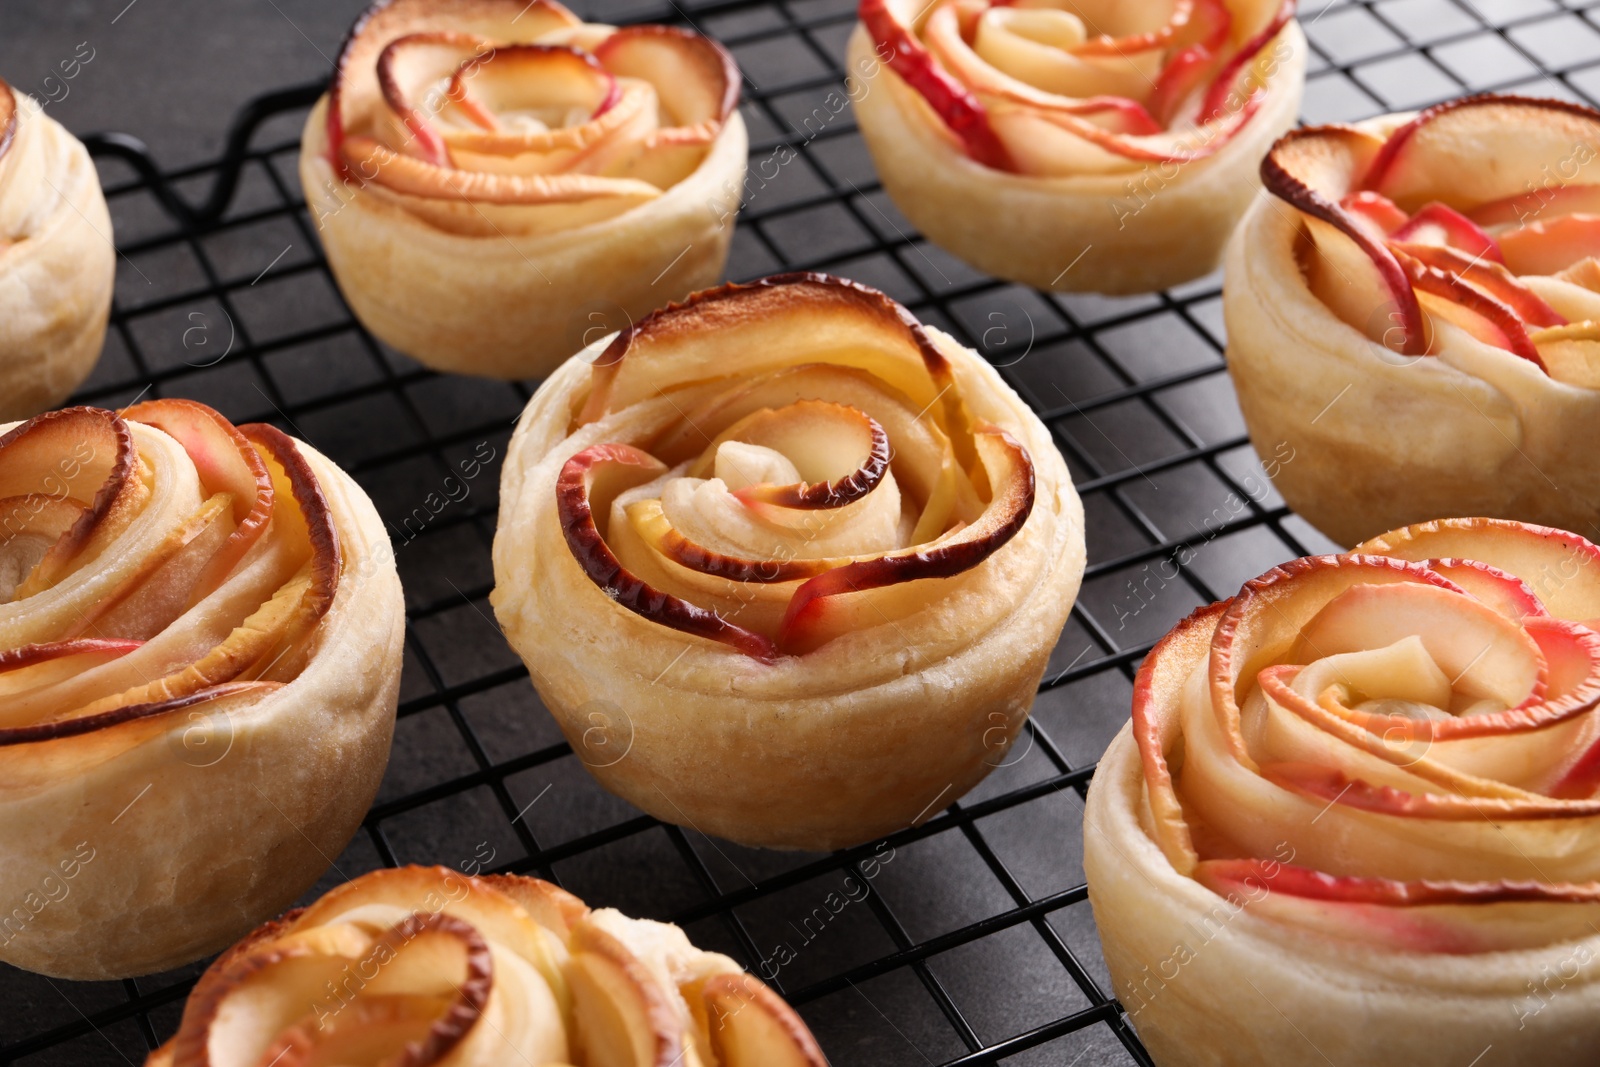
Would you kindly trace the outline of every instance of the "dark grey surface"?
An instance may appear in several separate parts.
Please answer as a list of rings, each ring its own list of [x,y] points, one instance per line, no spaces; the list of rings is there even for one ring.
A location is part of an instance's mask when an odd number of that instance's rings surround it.
[[[1076,674],[1041,695],[1034,714],[1072,768],[1089,765],[1128,715],[1128,669],[1085,670],[1103,657],[1143,646],[1196,604],[1303,550],[1328,546],[1292,516],[1277,527],[1226,523],[1230,486],[1264,484],[1221,366],[1222,329],[1215,277],[1163,297],[1050,297],[990,281],[918,239],[883,195],[847,114],[747,206],[728,274],[748,278],[798,260],[877,285],[990,353],[1029,402],[1047,411],[1077,480],[1098,486],[1084,497],[1092,572],[1046,677],[1076,666]],[[353,330],[306,342],[280,339],[344,320],[344,307],[294,220],[284,214],[119,261],[118,306],[128,334],[114,334],[85,395],[102,405],[130,399],[155,375],[157,395],[198,397],[243,422],[284,408],[310,442],[353,471],[391,523],[410,513],[442,477],[436,452],[406,451],[434,436],[457,435],[441,455],[458,458],[483,441],[500,453],[525,387],[418,375],[409,360],[368,347]],[[637,812],[599,790],[570,755],[506,775],[507,799],[475,785],[412,807],[403,798],[539,752],[559,739],[524,677],[512,677],[457,699],[451,687],[513,668],[515,660],[487,619],[487,536],[493,529],[496,468],[397,556],[413,616],[394,757],[378,803],[396,808],[342,854],[317,891],[382,863],[381,840],[398,860],[461,864],[488,842],[499,865],[527,855],[504,813],[540,798],[527,820],[542,849],[628,822]],[[234,110],[256,93],[321,76],[359,2],[294,0],[0,3],[0,75],[42,98],[60,94],[61,62],[94,50],[50,112],[77,133],[119,128],[145,139],[165,167],[214,158]],[[1308,0],[1303,18],[1314,46],[1305,109],[1307,120],[1355,119],[1488,87],[1563,96],[1600,92],[1596,3],[1546,0]],[[901,847],[873,889],[913,944],[1016,909],[1016,891],[1033,900],[1081,885],[1080,798],[1070,787],[1002,807],[967,824],[936,820],[931,835]],[[979,1041],[990,1045],[1085,1007],[1087,1000],[1045,940],[1057,934],[1102,989],[1106,980],[1086,901],[930,956],[928,964]],[[744,107],[760,155],[834,92],[822,56],[839,62],[853,0],[788,0],[786,8],[756,6],[695,22],[728,42],[765,102]],[[687,847],[726,893],[818,858],[752,851],[655,826],[554,864],[554,874],[594,903],[666,918],[709,897],[682,853]],[[807,1002],[801,1009],[837,1066],[944,1063],[969,1049],[917,975],[905,966]],[[0,966],[0,1048],[164,988],[180,973],[124,984],[53,983]],[[150,1031],[125,1018],[14,1062],[27,1065],[132,1065],[177,1026],[177,999],[150,1012]],[[853,905],[780,976],[798,990],[897,948],[877,916]],[[835,870],[737,908],[759,949],[777,941],[841,880]],[[197,314],[222,322],[205,270],[221,276],[234,314],[260,353],[202,368],[182,339]],[[1103,1023],[1004,1059],[1005,1064],[1105,1067],[1133,1062]],[[234,214],[279,203],[270,174],[294,191],[294,153],[289,149],[247,169]],[[1061,773],[1041,749],[1032,749],[965,800],[967,808]],[[1202,546],[1182,582],[1160,583],[1148,605],[1150,562],[1110,563],[1185,540]],[[112,200],[117,237],[125,243],[172,227],[144,192]],[[739,954],[726,926],[715,917],[690,924],[697,941]],[[1108,394],[1196,367],[1203,376],[1106,403]],[[1247,502],[1251,522],[1276,513],[1282,502],[1268,491]],[[1202,457],[1143,474],[1136,469],[1191,450]],[[657,0],[609,4],[607,17],[648,10]],[[276,123],[258,144],[294,134],[297,116]],[[349,400],[337,394],[387,380],[392,385]],[[979,843],[1015,878],[1003,886]],[[127,180],[124,166],[105,165],[107,181]],[[153,314],[139,309],[170,296],[175,305]],[[765,33],[803,23],[805,35]]]

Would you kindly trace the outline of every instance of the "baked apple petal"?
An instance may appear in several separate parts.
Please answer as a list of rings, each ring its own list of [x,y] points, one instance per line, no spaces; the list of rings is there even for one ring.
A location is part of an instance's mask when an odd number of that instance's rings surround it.
[[[22,600],[52,586],[84,564],[128,521],[145,491],[137,473],[137,456],[129,426],[113,412],[80,406],[46,413],[19,425],[0,436],[0,497],[31,495],[76,501],[87,507],[73,524],[48,550],[12,595],[13,600]]]
[[[1261,176],[1266,190],[1350,240],[1355,251],[1347,250],[1327,230],[1313,229],[1318,251],[1328,261],[1333,274],[1318,295],[1337,299],[1340,280],[1359,289],[1355,302],[1334,305],[1344,321],[1368,323],[1383,306],[1392,309],[1393,328],[1379,323],[1380,343],[1402,354],[1419,355],[1427,351],[1427,337],[1421,309],[1405,268],[1368,226],[1339,205],[1345,197],[1359,190],[1358,176],[1384,148],[1384,142],[1374,135],[1349,127],[1324,127],[1294,131],[1281,138],[1262,161]],[[1353,252],[1369,261],[1382,297],[1368,307],[1369,272]]]
[[[991,500],[979,519],[938,542],[838,567],[809,580],[796,591],[785,614],[778,639],[779,648],[798,655],[810,651],[847,632],[879,624],[893,617],[870,595],[872,591],[927,579],[951,577],[975,567],[1004,546],[1022,527],[1033,507],[1035,492],[1034,470],[1026,450],[1002,429],[980,428],[973,440],[988,474]]]
[[[603,67],[616,76],[642,79],[656,85],[671,126],[688,128],[722,125],[738,106],[741,78],[733,58],[720,44],[706,37],[674,27],[654,25],[619,28],[596,47],[594,54]]]
[[[1576,146],[1600,144],[1600,121],[1590,110],[1561,101],[1490,95],[1463,98],[1430,108],[1391,134],[1359,184],[1381,193],[1409,211],[1439,200],[1469,214],[1477,207],[1504,199],[1506,188],[1535,188],[1565,164],[1568,168]],[[1496,160],[1496,167],[1483,166],[1484,160]]]
[[[1552,528],[1493,518],[1461,518],[1419,523],[1380,535],[1351,549],[1353,554],[1369,554],[1420,562],[1438,558],[1475,559],[1526,582],[1550,613],[1558,618],[1579,622],[1600,620],[1600,549],[1580,536]]]
[[[581,569],[611,600],[639,615],[688,634],[724,643],[759,660],[772,660],[777,654],[771,640],[728,622],[719,615],[650,586],[623,568],[607,543],[593,516],[609,514],[610,503],[622,490],[651,480],[666,469],[658,460],[629,445],[607,444],[590,447],[572,456],[563,467],[556,486],[557,508],[566,542]]]
[[[721,1067],[827,1067],[827,1062],[815,1040],[793,1009],[766,986],[749,974],[722,974],[706,980],[698,990],[705,1003],[710,1045]]]
[[[1013,170],[1010,152],[990,124],[987,112],[971,91],[945,71],[912,31],[909,15],[902,0],[861,0],[858,15],[881,55],[888,50],[890,68],[929,104],[974,161],[997,170]]]
[[[157,427],[178,440],[195,464],[203,485],[212,493],[225,492],[231,496],[234,529],[195,584],[199,589],[211,588],[234,567],[260,538],[273,514],[274,492],[272,480],[262,459],[242,433],[216,411],[196,402],[179,399],[164,399],[138,404],[124,412],[125,417]]]
[[[568,968],[576,1032],[592,1063],[609,1067],[672,1067],[684,1060],[686,1035],[681,1021],[642,963],[610,934],[584,919],[573,928],[571,945],[572,955]]]

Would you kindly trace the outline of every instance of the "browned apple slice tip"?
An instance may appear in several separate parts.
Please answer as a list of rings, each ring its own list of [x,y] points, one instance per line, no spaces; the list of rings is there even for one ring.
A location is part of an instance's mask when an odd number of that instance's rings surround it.
[[[595,58],[614,75],[643,79],[655,85],[674,127],[721,126],[737,108],[740,90],[740,73],[732,56],[716,41],[682,28],[659,25],[643,25],[620,28],[595,47]]]
[[[567,460],[556,482],[557,511],[569,549],[581,569],[605,595],[623,607],[650,620],[696,636],[722,642],[754,658],[769,661],[776,657],[776,649],[768,638],[725,621],[719,615],[654,588],[626,570],[609,547],[595,517],[608,513],[611,500],[624,489],[647,482],[666,470],[660,462],[640,450],[624,444],[602,444],[585,449]]]
[[[717,975],[705,981],[699,991],[706,1005],[705,1015],[710,1043],[720,1067],[827,1067],[827,1061],[809,1030],[788,1004],[752,975],[741,973]]]
[[[924,579],[949,577],[968,571],[997,552],[1023,528],[1035,502],[1035,472],[1027,450],[1009,434],[993,426],[983,426],[974,437],[975,448],[989,477],[991,499],[977,520],[931,547],[924,545],[837,567],[809,580],[794,593],[780,628],[779,647],[793,654],[804,654],[851,630],[880,624],[884,617],[870,605],[844,596]]]
[[[47,552],[24,582],[13,593],[13,599],[22,600],[57,583],[75,570],[83,555],[129,519],[144,488],[137,475],[137,454],[129,425],[113,412],[87,407],[74,407],[46,413],[18,425],[0,437],[0,498],[35,494],[89,504],[86,510]]]
[[[571,954],[567,972],[573,995],[573,1017],[578,1040],[590,1067],[673,1067],[684,1058],[685,1038],[682,1022],[647,968],[616,938],[588,921],[581,921],[572,929]]]
[[[1374,265],[1404,334],[1398,349],[1404,355],[1422,355],[1428,348],[1422,311],[1407,273],[1385,244],[1340,206],[1340,200],[1358,189],[1357,176],[1384,144],[1377,137],[1351,127],[1333,126],[1301,129],[1280,137],[1261,163],[1260,174],[1266,190],[1306,214],[1331,225],[1348,237]]]
[[[1536,188],[1552,174],[1577,173],[1573,161],[1587,147],[1591,153],[1600,152],[1600,113],[1565,101],[1487,94],[1452,100],[1424,111],[1393,133],[1362,176],[1360,187],[1379,191],[1410,211],[1430,201],[1442,201],[1465,212]]]

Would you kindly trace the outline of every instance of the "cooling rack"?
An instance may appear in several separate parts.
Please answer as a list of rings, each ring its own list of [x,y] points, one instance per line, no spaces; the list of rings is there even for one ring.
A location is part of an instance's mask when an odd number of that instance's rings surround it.
[[[410,624],[393,762],[364,828],[309,897],[375,867],[415,861],[552,878],[591,902],[684,924],[697,943],[727,952],[767,978],[801,1011],[835,1065],[1150,1064],[1109,983],[1082,882],[1080,812],[1096,759],[1128,714],[1132,675],[1150,644],[1193,607],[1225,596],[1276,562],[1334,547],[1282,506],[1262,468],[1294,458],[1253,453],[1223,368],[1219,278],[1136,298],[1046,295],[981,276],[923,241],[882,194],[844,98],[843,48],[854,21],[854,0],[726,0],[705,4],[627,2],[576,6],[592,19],[688,23],[728,44],[746,73],[742,109],[752,134],[751,173],[727,274],[741,280],[780,270],[828,270],[879,287],[985,354],[1052,427],[1085,503],[1090,562],[1081,595],[1056,649],[1028,729],[980,788],[912,829],[854,850],[824,855],[752,851],[654,821],[598,789],[561,738],[495,626],[487,602],[499,466],[514,418],[535,387],[435,375],[374,341],[349,315],[326,268],[295,177],[299,128],[320,84],[260,96],[238,115],[221,158],[202,166],[164,172],[136,139],[119,133],[87,137],[107,188],[119,251],[117,289],[106,353],[78,401],[116,407],[143,395],[196,397],[238,421],[271,421],[313,443],[361,481],[389,525],[406,591]],[[1320,123],[1421,106],[1472,91],[1503,90],[1595,102],[1600,95],[1600,0],[1305,0],[1300,16],[1311,43],[1304,120]],[[121,983],[63,983],[0,967],[0,1064],[136,1064],[173,1030],[199,966]],[[595,309],[574,309],[574,338],[596,326]]]

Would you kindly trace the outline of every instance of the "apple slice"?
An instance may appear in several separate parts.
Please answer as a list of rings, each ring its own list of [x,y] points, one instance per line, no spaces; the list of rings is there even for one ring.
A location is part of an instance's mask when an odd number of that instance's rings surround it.
[[[1530,340],[1535,346],[1549,374],[1555,380],[1582,388],[1600,389],[1600,323],[1586,321],[1545,329],[1530,334]]]
[[[1532,589],[1525,581],[1508,572],[1476,560],[1458,559],[1431,559],[1426,561],[1429,568],[1464,589],[1480,601],[1510,619],[1520,621],[1530,616],[1547,617],[1549,613]]]
[[[889,67],[929,104],[974,161],[997,170],[1008,171],[1015,169],[1009,151],[990,125],[985,109],[972,93],[943,69],[912,31],[913,19],[904,0],[861,0],[858,16],[882,56],[887,50]]]
[[[1523,192],[1478,206],[1470,212],[1470,216],[1479,226],[1492,227],[1526,225],[1536,221],[1571,214],[1600,215],[1600,184],[1555,183],[1548,178],[1532,191]]]
[[[602,444],[580,451],[565,462],[556,484],[557,507],[566,541],[580,568],[611,599],[623,607],[653,621],[696,636],[722,642],[754,658],[770,662],[778,653],[769,638],[726,622],[720,615],[653,588],[626,570],[609,547],[593,516],[609,514],[611,503],[620,492],[654,479],[667,469],[659,461],[630,445]]]
[[[1203,0],[1194,5],[1186,21],[1184,36],[1191,40],[1175,51],[1159,73],[1150,100],[1152,110],[1166,123],[1171,124],[1184,103],[1207,81],[1228,41],[1232,27],[1232,12],[1219,0]],[[1203,115],[1210,112],[1202,106]]]
[[[808,1029],[791,1007],[751,974],[718,974],[683,991],[687,1001],[697,994],[704,1002],[708,1041],[719,1067],[827,1067],[827,1061]]]
[[[1463,251],[1475,260],[1488,260],[1503,265],[1505,261],[1500,249],[1494,240],[1471,220],[1443,203],[1435,201],[1423,206],[1409,220],[1390,235],[1393,241],[1421,245],[1440,245]]]
[[[1386,197],[1369,190],[1363,190],[1347,194],[1339,200],[1339,205],[1358,223],[1368,224],[1374,237],[1386,240],[1395,231],[1406,225],[1411,217]]]
[[[1354,547],[1352,554],[1371,554],[1418,562],[1439,558],[1475,559],[1523,580],[1554,617],[1575,621],[1600,619],[1600,549],[1579,535],[1556,529],[1489,517],[1436,520],[1391,531]]]
[[[951,577],[971,569],[995,553],[1020,531],[1033,507],[1035,496],[1034,470],[1028,452],[1004,430],[985,425],[975,432],[975,446],[989,477],[990,501],[979,519],[936,542],[837,567],[807,581],[793,596],[781,625],[778,646],[788,652],[801,655],[842,634],[882,623],[886,613],[872,598],[855,595],[930,578]]]
[[[244,435],[217,411],[197,402],[179,399],[164,399],[138,404],[124,412],[125,418],[158,428],[178,440],[193,461],[207,492],[230,494],[234,529],[196,583],[197,595],[190,598],[189,607],[230,572],[261,537],[274,511],[274,487],[265,463]]]
[[[1491,295],[1470,285],[1458,274],[1431,266],[1394,244],[1391,249],[1408,275],[1422,305],[1431,313],[1457,325],[1482,342],[1508,351],[1545,369],[1537,350],[1529,338],[1526,325],[1513,309]]]
[[[1600,255],[1600,214],[1569,214],[1535,222],[1501,233],[1499,240],[1508,265],[1514,273],[1522,275],[1555,275],[1572,266]]]
[[[1600,147],[1600,113],[1564,101],[1507,96],[1483,95],[1459,99],[1428,109],[1392,133],[1359,184],[1389,197],[1404,208],[1413,209],[1431,201],[1448,201],[1470,212],[1477,206],[1500,202],[1511,194],[1534,188],[1551,174],[1573,169],[1574,154],[1585,146]]]
[[[571,12],[553,0],[454,0],[445,4],[434,0],[375,0],[354,22],[339,51],[330,88],[326,122],[329,163],[345,181],[357,181],[357,173],[371,174],[347,154],[347,133],[370,126],[386,103],[378,76],[379,56],[397,38],[421,34],[454,34],[507,42],[532,41],[547,33],[582,23]]]
[[[962,465],[970,463],[969,418],[947,361],[922,325],[903,307],[876,289],[824,274],[796,272],[705,290],[654,312],[619,334],[593,364],[591,391],[576,421],[580,425],[595,421],[610,412],[696,384],[727,376],[727,352],[741,352],[740,374],[752,379],[804,363],[824,363],[866,370],[909,399],[947,435]]]
[[[621,28],[597,45],[593,54],[600,64],[615,76],[645,80],[657,86],[669,125],[694,134],[706,144],[737,107],[740,90],[740,74],[733,58],[720,44],[699,34],[671,26],[647,25]]]
[[[1398,241],[1398,233],[1390,249],[1404,254],[1461,282],[1465,282],[1508,307],[1525,327],[1549,327],[1565,325],[1567,320],[1499,262],[1494,262],[1478,254],[1471,255],[1454,247],[1437,244],[1415,244]]]
[[[12,600],[21,600],[47,589],[71,574],[102,548],[130,521],[146,491],[138,476],[135,446],[128,425],[113,412],[78,406],[47,413],[18,425],[0,437],[0,498],[40,496],[88,505],[69,529],[64,532],[12,594]]]
[[[675,1067],[685,1056],[687,1038],[681,1019],[649,971],[617,938],[585,919],[573,927],[567,973],[573,994],[573,1016],[578,1040],[589,1067]]]
[[[1385,146],[1378,137],[1349,127],[1314,127],[1290,132],[1278,140],[1261,163],[1261,176],[1266,190],[1351,241],[1355,249],[1345,249],[1333,235],[1313,225],[1318,253],[1328,258],[1334,274],[1345,280],[1342,288],[1331,276],[1324,288],[1325,299],[1336,298],[1341,302],[1331,305],[1342,320],[1367,332],[1372,314],[1386,305],[1391,308],[1395,329],[1383,329],[1379,342],[1403,355],[1422,355],[1428,351],[1428,335],[1420,304],[1408,273],[1384,242],[1340,206],[1340,201],[1357,189],[1355,178]],[[1358,299],[1337,298],[1341,289],[1351,287],[1353,271]],[[1375,287],[1381,297],[1373,306],[1364,308],[1367,289]],[[1356,252],[1371,264],[1370,273],[1359,261]]]
[[[777,409],[765,408],[748,415],[723,431],[689,468],[688,477],[709,478],[721,443],[730,440],[769,448],[790,459],[800,474],[801,482],[785,485],[762,483],[733,487],[736,495],[746,503],[805,510],[839,508],[867,495],[881,482],[889,467],[890,445],[883,427],[864,412],[837,403],[806,399]]]

